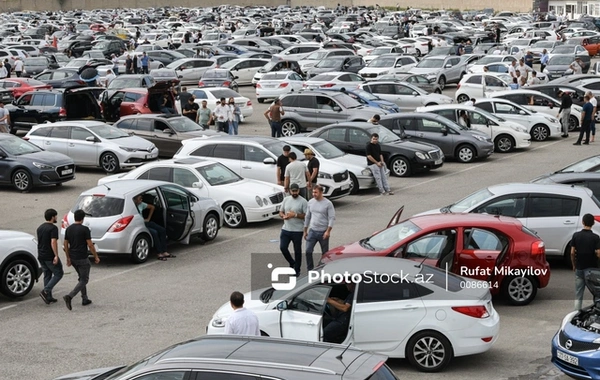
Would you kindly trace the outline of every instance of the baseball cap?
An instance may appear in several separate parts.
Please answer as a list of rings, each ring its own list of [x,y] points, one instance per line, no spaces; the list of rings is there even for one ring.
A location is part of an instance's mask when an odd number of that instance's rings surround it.
[[[300,189],[298,184],[296,183],[294,183],[290,185],[290,190],[298,190]]]

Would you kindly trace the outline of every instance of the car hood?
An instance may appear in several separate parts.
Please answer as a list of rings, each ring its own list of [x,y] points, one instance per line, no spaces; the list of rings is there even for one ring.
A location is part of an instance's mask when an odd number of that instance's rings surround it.
[[[284,187],[266,182],[257,180],[249,179],[243,179],[243,180],[233,183],[227,185],[228,190],[232,190],[240,193],[241,194],[249,194],[253,197],[257,195],[262,197],[266,197],[275,193],[284,192]]]
[[[360,242],[355,242],[355,243],[344,245],[334,248],[330,250],[322,256],[321,261],[323,263],[327,263],[336,260],[349,258],[354,257],[377,256],[381,256],[378,251],[374,251],[361,246]]]
[[[120,146],[131,148],[135,148],[141,150],[148,150],[150,153],[153,149],[154,145],[153,143],[138,136],[131,136],[122,138],[114,139],[103,139],[104,141],[114,143]]]
[[[405,139],[400,139],[393,142],[379,143],[384,147],[389,147],[394,148],[401,147],[401,148],[415,151],[426,152],[433,150],[440,151],[439,147],[432,144],[421,142],[410,141]]]
[[[120,367],[109,367],[101,368],[74,373],[58,377],[54,380],[90,380],[100,375],[114,372],[118,369],[123,368],[119,366]]]
[[[38,162],[55,166],[69,164],[74,164],[74,162],[71,158],[64,154],[56,152],[46,151],[41,151],[39,152],[16,156],[11,157],[16,160],[25,160],[30,161],[30,160]]]
[[[335,158],[329,160],[341,166],[346,166],[349,170],[352,167],[356,167],[356,169],[360,169],[361,171],[367,168],[366,158],[364,157],[352,154],[345,154],[345,155]]]
[[[34,236],[24,232],[11,230],[0,230],[0,241],[16,240],[24,238],[29,238],[33,239],[35,237]]]

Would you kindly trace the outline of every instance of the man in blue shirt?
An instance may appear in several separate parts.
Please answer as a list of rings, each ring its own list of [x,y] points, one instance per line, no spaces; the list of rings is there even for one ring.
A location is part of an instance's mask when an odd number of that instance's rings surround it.
[[[581,145],[584,133],[585,133],[586,139],[583,143],[585,145],[589,145],[590,133],[590,127],[593,115],[593,111],[594,107],[590,101],[590,95],[585,95],[584,99],[585,103],[583,106],[581,114],[582,125],[580,131],[579,137],[573,145]]]
[[[140,59],[141,64],[142,68],[142,73],[144,74],[148,74],[149,72],[148,68],[149,58],[146,53],[147,52],[143,52],[142,56]]]

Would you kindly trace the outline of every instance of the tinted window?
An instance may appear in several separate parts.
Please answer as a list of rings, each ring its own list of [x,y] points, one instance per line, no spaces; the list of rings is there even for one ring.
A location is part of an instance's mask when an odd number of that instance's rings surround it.
[[[314,100],[314,97],[310,96],[301,96],[297,97],[297,107],[302,108],[314,109],[316,106],[316,104]]]
[[[448,119],[455,122],[457,121],[456,117],[456,113],[454,110],[450,109],[446,110],[440,110],[435,112],[435,113]]]
[[[424,132],[428,132],[441,133],[442,128],[446,127],[445,126],[439,122],[434,120],[425,119],[421,119],[421,125],[419,126],[419,130]]]
[[[192,156],[211,157],[212,157],[215,145],[207,145],[202,147],[201,147],[190,154]]]
[[[328,296],[331,290],[330,286],[315,286],[308,289],[295,297],[290,303],[288,308],[292,310],[296,310],[309,313],[318,314],[322,313]]]
[[[38,128],[30,133],[30,135],[35,136],[42,136],[44,137],[48,136],[52,128]]]
[[[118,215],[122,213],[124,208],[124,199],[120,198],[117,198],[93,195],[82,195],[77,201],[71,211],[73,212],[79,209],[83,210],[86,214],[87,217],[105,217]]]
[[[493,201],[477,209],[476,212],[481,213],[485,213],[493,215],[501,215],[519,218],[520,217],[524,217],[525,213],[525,206],[526,200],[525,196],[508,196]]]
[[[169,209],[189,210],[189,201],[188,194],[184,192],[180,189],[172,186],[161,186],[162,191]]]
[[[49,137],[56,138],[61,138],[65,139],[69,138],[69,127],[63,126],[59,127],[56,127],[52,128],[52,130],[49,136]]]
[[[297,96],[287,96],[283,98],[282,97],[281,102],[282,102],[282,106],[295,107],[297,103]]]
[[[262,163],[265,158],[269,158],[270,156],[269,154],[262,149],[254,146],[253,146],[248,145],[244,146],[244,159],[247,161],[260,162]]]
[[[466,82],[467,83],[469,83],[481,85],[482,83],[482,76],[480,75],[473,75],[473,76],[469,78]]]
[[[354,128],[349,130],[349,140],[351,143],[362,144],[366,145],[370,140],[370,135],[366,132],[362,130],[356,129],[355,130]]]
[[[78,140],[85,140],[89,137],[93,137],[92,133],[85,129],[80,127],[73,127],[71,130],[71,139]]]
[[[153,131],[153,120],[151,119],[142,118],[137,120],[137,130],[146,131]]]
[[[214,157],[230,159],[238,160],[242,160],[242,149],[241,151],[242,146],[240,145],[223,144],[219,144],[215,146],[213,154]]]
[[[535,196],[530,198],[530,206],[529,217],[548,217],[571,216],[579,216],[579,206],[580,200],[576,198]]]
[[[179,168],[173,168],[173,178],[172,182],[173,182],[181,186],[191,188],[193,183],[199,181],[195,174],[191,171],[187,169]]]
[[[464,245],[464,249],[471,250],[501,251],[503,245],[499,238],[495,234],[490,231],[478,229],[474,229],[472,230],[465,230]]]
[[[136,380],[183,380],[188,372],[186,371],[178,371],[162,370],[165,372],[156,372],[148,374],[133,378]]]
[[[391,277],[384,275],[372,276],[371,283],[366,283],[370,280],[363,280],[359,285],[356,302],[359,303],[385,302],[405,300],[420,297],[414,284],[410,282],[402,281],[401,282],[400,275],[396,274]]]
[[[491,113],[495,112],[494,111],[491,102],[486,102],[482,103],[476,102],[475,105],[477,107],[485,110]]]

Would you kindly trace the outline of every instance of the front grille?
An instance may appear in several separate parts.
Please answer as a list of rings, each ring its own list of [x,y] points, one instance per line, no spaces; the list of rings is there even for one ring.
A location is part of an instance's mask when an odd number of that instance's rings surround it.
[[[438,160],[440,157],[440,151],[432,151],[428,152],[428,153],[433,160]]]
[[[559,336],[559,342],[560,346],[569,351],[576,352],[591,351],[596,350],[600,348],[600,344],[593,343],[589,342],[583,342],[568,338],[564,333],[564,331],[560,331]],[[567,349],[567,341],[571,340],[571,346]]]
[[[74,175],[74,169],[75,169],[74,165],[70,165],[65,165],[57,167],[56,170],[57,175],[61,178],[72,176]],[[66,170],[71,170],[71,172],[66,174],[62,174],[64,173],[62,172]]]
[[[283,202],[284,197],[284,193],[282,192],[278,192],[280,193],[276,193],[270,196],[269,197],[270,202],[273,204],[278,204],[282,202]]]
[[[333,178],[335,182],[340,182],[344,181],[349,177],[348,170],[344,171],[346,172],[341,173],[337,173],[333,175]]]
[[[367,73],[360,75],[364,78],[373,78],[377,77],[377,74],[375,73]]]
[[[590,378],[590,376],[588,372],[583,368],[564,361],[558,358],[554,359],[556,365],[560,368],[579,375],[584,378]]]

